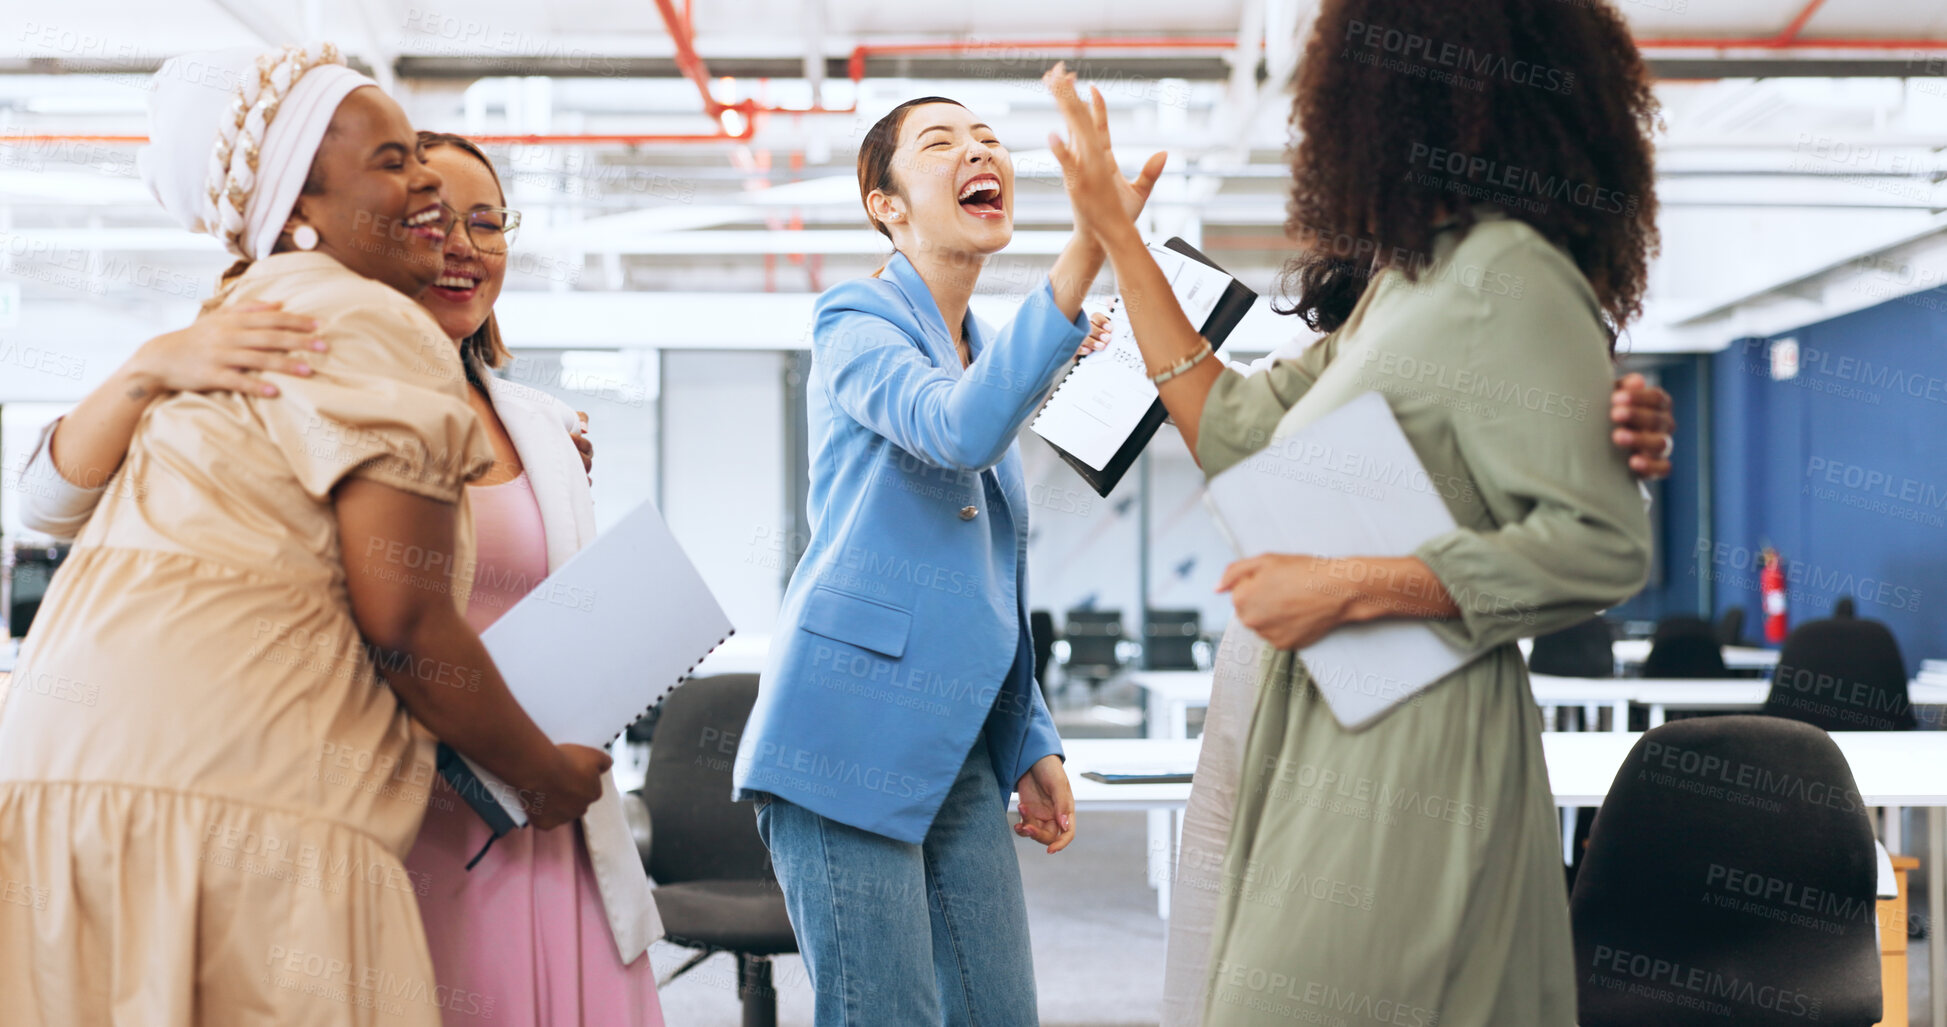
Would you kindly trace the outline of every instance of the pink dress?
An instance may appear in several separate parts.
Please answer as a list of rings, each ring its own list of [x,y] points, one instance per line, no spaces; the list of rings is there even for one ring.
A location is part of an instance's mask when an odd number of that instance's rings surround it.
[[[419,902],[438,984],[445,1026],[488,1024],[515,1027],[569,1027],[583,1024],[663,1027],[653,968],[646,954],[622,966],[578,824],[541,832],[523,828],[501,838],[470,874],[464,865],[488,840],[486,825],[442,782],[434,789],[420,835],[406,862]],[[545,538],[538,505],[525,472],[511,483],[468,488],[477,536],[478,569],[465,617],[477,632],[488,626],[547,575]]]

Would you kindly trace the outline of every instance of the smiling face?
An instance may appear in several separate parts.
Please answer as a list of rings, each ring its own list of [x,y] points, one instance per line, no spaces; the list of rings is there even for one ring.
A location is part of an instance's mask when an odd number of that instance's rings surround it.
[[[950,103],[927,103],[906,110],[889,163],[894,189],[875,188],[865,198],[873,218],[886,227],[901,250],[911,255],[935,249],[943,254],[984,256],[1001,250],[1011,240],[1014,172],[1010,154],[990,128],[962,106]]]
[[[373,86],[354,89],[336,110],[276,251],[294,250],[289,233],[299,225],[310,225],[320,237],[317,251],[332,256],[349,269],[416,297],[440,274],[443,239],[439,202],[440,177],[421,160],[414,131],[399,105]]]
[[[419,298],[450,338],[463,339],[473,334],[487,319],[505,281],[507,252],[491,253],[479,250],[461,222],[455,221],[445,239],[440,276]],[[451,145],[432,145],[425,150],[425,160],[442,180],[441,199],[463,216],[470,211],[504,206],[501,190],[491,170],[470,153]]]

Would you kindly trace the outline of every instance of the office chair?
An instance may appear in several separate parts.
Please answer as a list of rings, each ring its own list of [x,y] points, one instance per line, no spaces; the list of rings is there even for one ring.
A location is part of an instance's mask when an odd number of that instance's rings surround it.
[[[1918,726],[1909,698],[1905,665],[1896,640],[1884,623],[1868,619],[1826,619],[1803,623],[1787,637],[1762,713],[1802,721],[1827,731],[1870,731],[1911,730]]]
[[[7,618],[8,631],[13,637],[22,638],[26,636],[54,574],[72,549],[66,542],[43,545],[16,545],[13,554]]]
[[[1535,638],[1528,661],[1530,671],[1536,674],[1583,678],[1608,678],[1614,675],[1613,637],[1609,625],[1599,618],[1590,618],[1584,622]],[[1556,709],[1556,729],[1564,729],[1577,714],[1574,708]],[[1592,707],[1583,707],[1586,729],[1593,730],[1597,727],[1591,718],[1597,715]]]
[[[1746,613],[1743,605],[1735,605],[1726,609],[1719,618],[1716,625],[1716,633],[1719,643],[1727,646],[1740,644]]]
[[[1196,610],[1167,610],[1149,609],[1145,614],[1143,629],[1143,657],[1145,670],[1201,670],[1204,664],[1199,660],[1200,650],[1209,648],[1201,638],[1200,613]]]
[[[1580,1027],[1723,1027],[1802,1027],[1814,1014],[1825,1027],[1868,1027],[1882,1017],[1879,940],[1876,922],[1877,860],[1872,828],[1846,761],[1828,735],[1808,725],[1764,716],[1725,716],[1672,722],[1643,735],[1619,770],[1594,825],[1571,901]]]
[[[1048,610],[1031,610],[1029,616],[1029,624],[1034,660],[1034,676],[1043,693],[1044,701],[1047,696],[1047,678],[1058,636],[1052,615]]]
[[[1660,622],[1652,639],[1651,650],[1643,665],[1642,676],[1646,678],[1722,678],[1730,676],[1724,663],[1716,627],[1701,618],[1685,615],[1669,617]]]
[[[1592,618],[1579,624],[1537,637],[1529,656],[1529,668],[1533,673],[1567,677],[1606,678],[1614,675],[1613,641],[1609,625],[1600,618]]]
[[[758,676],[743,674],[699,678],[677,688],[661,705],[645,783],[635,794],[647,812],[645,868],[657,886],[653,891],[669,942],[699,951],[662,982],[663,987],[719,951],[736,956],[743,1027],[776,1027],[777,1012],[770,957],[798,951],[787,910],[749,804],[732,801],[731,771],[739,739],[757,695]]]
[[[1084,680],[1092,692],[1121,669],[1125,661],[1123,646],[1125,641],[1121,612],[1117,610],[1098,610],[1077,608],[1067,611],[1060,647],[1056,648],[1064,669],[1064,680]]]

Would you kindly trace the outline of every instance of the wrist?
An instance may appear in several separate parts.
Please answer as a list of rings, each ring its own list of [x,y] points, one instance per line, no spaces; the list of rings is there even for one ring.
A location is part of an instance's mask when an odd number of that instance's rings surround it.
[[[115,377],[121,392],[135,398],[152,397],[166,390],[163,377],[157,365],[153,349],[165,336],[159,336],[142,345],[117,371]],[[133,390],[140,390],[140,396]]]
[[[1125,254],[1145,248],[1140,232],[1133,220],[1117,220],[1101,226],[1086,234],[1091,244],[1097,246],[1112,258],[1119,253]]]
[[[1346,585],[1339,595],[1338,621],[1345,624],[1363,623],[1379,619],[1386,615],[1386,605],[1383,598],[1375,592],[1383,575],[1373,560],[1358,558],[1342,558],[1334,561],[1334,572]]]

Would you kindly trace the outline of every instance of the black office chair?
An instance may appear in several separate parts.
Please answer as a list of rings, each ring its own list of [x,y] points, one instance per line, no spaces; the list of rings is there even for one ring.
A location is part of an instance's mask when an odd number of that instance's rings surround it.
[[[1719,643],[1727,646],[1740,644],[1746,615],[1745,608],[1741,605],[1735,605],[1726,609],[1720,616],[1716,624],[1716,633]]]
[[[1918,725],[1910,702],[1904,661],[1896,639],[1883,623],[1867,619],[1826,619],[1803,623],[1787,637],[1762,713],[1802,721],[1827,731],[1912,730]]]
[[[1199,611],[1193,609],[1179,610],[1151,609],[1146,612],[1144,621],[1143,658],[1145,668],[1151,670],[1200,670],[1199,645],[1202,641]]]
[[[649,846],[643,864],[657,886],[653,891],[669,942],[699,951],[661,984],[667,984],[717,952],[736,956],[743,1027],[776,1027],[777,1012],[770,957],[798,952],[787,910],[749,804],[732,802],[731,772],[739,739],[757,695],[758,676],[745,674],[699,678],[678,688],[662,704],[644,786],[636,792],[648,814]]]
[[[1048,671],[1053,658],[1054,646],[1058,636],[1052,615],[1048,610],[1031,610],[1028,618],[1034,659],[1034,672],[1036,680],[1042,689],[1045,700]]]
[[[1746,715],[1694,719],[1667,724],[1642,736],[1619,771],[1596,820],[1571,900],[1581,1027],[1724,1027],[1803,1027],[1812,1014],[1825,1027],[1869,1027],[1883,1015],[1876,920],[1877,863],[1872,828],[1845,758],[1825,732],[1783,719]]]
[[[72,549],[66,542],[44,545],[16,545],[14,549],[7,618],[8,632],[17,639],[26,636],[54,574]]]
[[[1722,678],[1730,676],[1724,662],[1716,627],[1702,618],[1684,615],[1669,617],[1660,622],[1652,639],[1651,650],[1642,667],[1642,676],[1646,678]]]
[[[1067,611],[1061,637],[1061,658],[1065,680],[1085,680],[1092,691],[1119,672],[1124,663],[1122,645],[1125,640],[1121,612],[1117,610],[1098,610],[1077,608]]]
[[[1851,596],[1841,596],[1834,604],[1831,614],[1832,619],[1853,619],[1857,616],[1855,599]]]
[[[1529,668],[1533,673],[1567,677],[1592,678],[1606,678],[1614,675],[1613,637],[1609,625],[1600,618],[1592,618],[1581,623],[1536,638],[1529,658]]]

